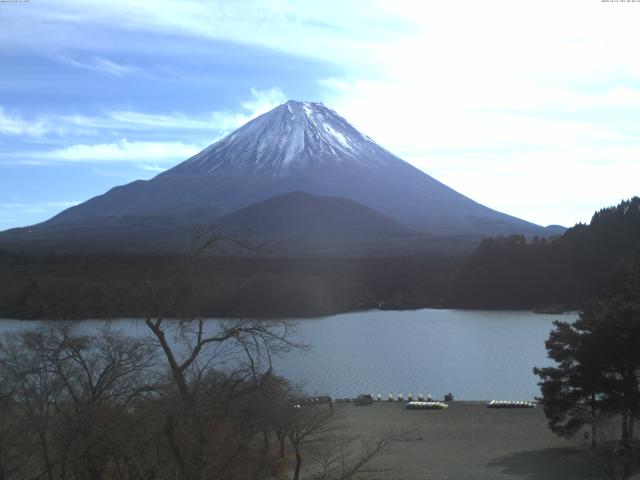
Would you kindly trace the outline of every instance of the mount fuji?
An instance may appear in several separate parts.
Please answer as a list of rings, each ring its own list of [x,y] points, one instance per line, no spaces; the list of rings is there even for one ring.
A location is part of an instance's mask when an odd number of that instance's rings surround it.
[[[189,228],[196,224],[225,225],[225,219],[232,218],[230,223],[238,227],[238,218],[257,219],[256,215],[238,215],[234,213],[261,202],[260,212],[280,218],[291,210],[285,203],[300,201],[299,195],[287,195],[293,192],[302,192],[319,198],[307,202],[310,206],[304,215],[291,216],[291,221],[303,222],[314,217],[317,208],[321,208],[325,219],[332,209],[343,208],[336,198],[349,202],[353,224],[363,225],[362,235],[382,235],[378,230],[370,231],[363,226],[383,223],[394,226],[385,230],[395,236],[414,235],[479,237],[512,234],[548,236],[557,232],[488,208],[457,192],[389,152],[357,130],[337,113],[320,103],[289,101],[251,121],[189,159],[147,181],[140,180],[118,187],[62,212],[49,220],[34,226],[10,230],[0,234],[0,245],[33,245],[63,248],[72,244],[108,246],[109,250],[149,248],[173,248],[183,244]],[[350,223],[342,211],[341,221],[330,225]],[[281,195],[281,201],[263,203]],[[324,232],[339,237],[342,231]],[[287,231],[305,230],[301,228],[283,228]],[[250,221],[243,228],[251,230],[253,226]],[[363,215],[371,217],[369,222],[361,220]]]

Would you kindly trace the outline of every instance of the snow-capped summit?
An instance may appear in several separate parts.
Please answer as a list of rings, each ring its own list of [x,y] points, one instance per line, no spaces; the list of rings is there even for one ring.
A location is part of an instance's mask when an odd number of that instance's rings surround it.
[[[342,117],[321,103],[302,102],[290,100],[253,120],[175,168],[166,174],[209,175],[221,169],[235,169],[267,171],[276,176],[282,176],[315,164],[349,162],[354,162],[371,167],[384,164],[389,161],[388,152],[384,151],[372,140],[359,132]]]
[[[171,232],[169,225],[176,221],[182,224],[209,223],[251,205],[296,191],[318,196],[338,197],[358,203],[413,231],[442,235],[485,236],[516,233],[546,235],[542,227],[488,208],[457,192],[392,154],[358,131],[337,113],[320,103],[289,101],[256,118],[189,159],[148,181],[137,181],[113,189],[67,210],[38,226],[38,230],[76,231],[93,222],[120,229],[117,238],[134,237],[129,225],[156,225],[156,231]],[[331,216],[330,211],[316,202],[317,215]],[[149,234],[152,240],[161,241],[164,234]],[[297,197],[286,197],[288,202],[295,202]]]

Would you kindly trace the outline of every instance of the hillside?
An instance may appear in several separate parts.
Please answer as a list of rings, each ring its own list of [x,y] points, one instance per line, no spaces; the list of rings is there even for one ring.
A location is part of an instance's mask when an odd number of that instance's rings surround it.
[[[212,230],[233,235],[247,236],[261,243],[261,254],[284,252],[290,254],[327,254],[333,252],[373,253],[388,250],[399,251],[411,249],[413,244],[420,245],[429,240],[428,236],[420,235],[384,216],[351,200],[342,198],[318,196],[302,192],[292,192],[251,205],[231,214],[225,216],[213,223]]]
[[[553,240],[539,239],[528,241],[521,236],[486,239],[462,269],[455,283],[452,300],[457,305],[469,308],[538,308],[554,305],[575,308],[588,298],[604,293],[617,274],[635,264],[640,256],[640,197],[635,197],[616,206],[603,209],[595,213],[589,225],[579,224]]]

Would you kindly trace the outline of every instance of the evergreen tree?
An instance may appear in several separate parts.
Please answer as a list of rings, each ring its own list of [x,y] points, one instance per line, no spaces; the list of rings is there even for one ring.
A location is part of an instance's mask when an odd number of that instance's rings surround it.
[[[570,324],[565,322],[555,322],[555,327],[546,343],[549,357],[557,363],[555,367],[535,368],[534,373],[539,376],[542,395],[541,401],[552,431],[562,436],[571,437],[586,425],[591,426],[593,446],[597,438],[597,425],[600,420],[617,416],[621,418],[621,440],[628,441],[634,439],[634,420],[640,416],[640,305],[632,299],[619,295],[588,303],[580,313],[578,320]]]
[[[603,372],[605,368],[605,360],[592,336],[588,335],[579,321],[572,324],[556,321],[555,327],[545,344],[550,358],[556,362],[557,367],[534,368],[534,373],[541,378],[540,386],[542,395],[540,399],[552,431],[560,436],[572,437],[587,424],[591,429],[591,439],[594,446],[597,439],[597,423],[608,410],[608,400],[605,394],[610,388]]]

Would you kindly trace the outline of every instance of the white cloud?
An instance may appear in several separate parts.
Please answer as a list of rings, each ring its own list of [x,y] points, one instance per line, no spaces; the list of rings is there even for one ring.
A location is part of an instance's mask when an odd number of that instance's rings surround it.
[[[325,102],[382,145],[432,175],[474,199],[495,208],[540,223],[570,223],[591,218],[595,202],[598,207],[640,193],[634,180],[640,172],[640,57],[634,52],[640,41],[640,4],[612,4],[574,0],[526,2],[497,1],[416,2],[401,0],[378,4],[418,25],[416,30],[377,47],[370,53],[378,59],[377,76],[353,74],[348,78],[331,78],[321,81],[326,90]]]
[[[251,97],[241,102],[238,110],[228,110],[216,111],[200,115],[187,115],[181,112],[166,114],[150,114],[128,111],[110,111],[106,113],[106,119],[80,119],[78,123],[109,126],[109,128],[122,129],[179,129],[205,130],[227,132],[237,128],[254,118],[274,108],[287,100],[286,96],[279,87],[266,90],[251,89]]]
[[[251,89],[251,98],[241,102],[238,110],[224,110],[205,113],[188,115],[182,112],[175,112],[160,114],[152,114],[141,112],[121,110],[108,110],[103,117],[89,117],[77,115],[56,117],[57,123],[70,124],[79,127],[119,130],[198,130],[214,132],[226,132],[235,129],[259,115],[268,111],[287,100],[286,96],[279,87],[266,90]]]
[[[636,123],[630,124],[623,119],[635,118],[640,120],[640,111],[634,103],[636,92],[614,89],[599,95],[559,95],[546,102],[557,102],[562,107],[545,107],[543,102],[532,104],[530,108],[492,109],[491,99],[483,108],[476,99],[476,108],[467,108],[437,96],[448,96],[446,91],[423,92],[418,85],[399,86],[387,83],[359,82],[351,86],[348,91],[336,89],[330,104],[365,133],[397,155],[460,192],[485,205],[540,224],[558,223],[570,226],[579,221],[588,221],[595,210],[639,194],[637,180],[640,176],[640,137]],[[602,108],[606,113],[583,114],[584,109]]]
[[[72,162],[119,162],[151,164],[151,165],[162,164],[166,165],[189,157],[201,150],[202,146],[191,145],[180,142],[164,142],[128,141],[124,139],[114,143],[92,144],[79,144],[38,154],[39,157],[53,161]]]
[[[107,111],[102,117],[92,117],[81,115],[45,115],[32,122],[18,117],[6,115],[0,106],[0,134],[28,137],[37,136],[46,141],[47,135],[69,138],[73,136],[86,136],[103,139],[105,131],[111,133],[118,131],[137,133],[138,137],[151,135],[155,138],[172,131],[174,136],[184,129],[202,133],[202,140],[197,143],[178,141],[128,140],[124,138],[109,142],[77,142],[63,147],[37,151],[28,151],[21,147],[13,147],[13,151],[6,149],[0,154],[3,163],[39,166],[55,163],[80,163],[109,164],[126,163],[148,172],[159,173],[168,167],[192,156],[227,133],[285,101],[286,97],[280,89],[273,88],[268,90],[252,90],[249,98],[242,102],[237,110],[216,111],[195,116],[177,112],[162,114],[153,114],[131,111]]]
[[[49,201],[45,202],[36,202],[32,203],[24,202],[8,202],[0,203],[0,218],[7,217],[18,217],[25,214],[37,214],[46,213],[52,210],[57,210],[63,208],[68,208],[79,204],[79,201]]]
[[[48,130],[42,121],[38,120],[31,122],[26,121],[14,114],[9,114],[5,112],[2,106],[0,106],[0,135],[23,136],[29,136],[38,137],[43,135]]]
[[[118,131],[150,131],[159,132],[188,130],[210,132],[204,141],[213,141],[212,135],[229,132],[265,112],[286,101],[287,97],[278,87],[265,90],[252,89],[250,97],[241,102],[237,109],[188,114],[181,112],[159,113],[150,113],[125,110],[106,110],[102,116],[90,116],[79,114],[42,114],[34,119],[27,120],[17,115],[6,114],[0,105],[0,135],[29,136],[36,136],[40,137],[49,135],[66,136],[78,135],[83,136],[99,135],[101,130]]]
[[[507,0],[458,0],[454,2],[401,0],[299,2],[292,0],[248,0],[244,2],[171,0],[159,4],[151,0],[97,0],[90,5],[80,0],[69,0],[41,5],[0,32],[4,45],[20,42],[33,46],[33,38],[21,32],[46,31],[60,46],[91,44],[96,26],[136,32],[220,40],[248,44],[335,63],[345,71],[344,77],[323,80],[326,92],[322,100],[384,146],[475,199],[496,208],[542,223],[570,223],[590,217],[593,198],[616,198],[637,192],[625,172],[637,173],[635,156],[640,144],[640,60],[637,49],[640,44],[640,4],[577,0],[516,2]],[[255,92],[237,111],[153,114],[127,111],[107,111],[102,117],[66,117],[46,120],[31,132],[64,127],[91,135],[104,128],[127,132],[163,129],[230,131],[264,109],[285,99],[281,91]],[[28,131],[29,124],[14,116],[8,122],[0,115],[0,133]],[[563,205],[574,205],[562,214]]]
[[[381,43],[397,35],[398,29],[411,30],[411,22],[378,7],[375,2],[367,0],[325,0],[321,2],[301,2],[294,0],[244,0],[240,2],[230,2],[226,0],[164,0],[161,6],[154,0],[94,0],[89,4],[81,0],[61,0],[54,3],[41,2],[38,8],[27,12],[8,27],[0,37],[5,43],[33,47],[34,41],[27,33],[26,26],[55,38],[58,47],[85,48],[96,44],[97,27],[160,35],[176,35],[193,38],[230,41],[243,44],[257,45],[292,54],[334,61],[342,60],[354,63],[366,63],[371,45]],[[148,49],[148,45],[119,44],[117,37],[110,37],[110,48],[123,48],[129,50]]]
[[[285,102],[287,98],[280,88],[274,88],[267,90],[260,90],[253,88],[255,89],[251,89],[252,98],[243,102],[242,103],[242,108],[249,114],[244,116],[252,118],[268,111]]]
[[[102,57],[96,56],[84,61],[75,59],[68,57],[60,57],[59,61],[75,67],[99,72],[117,76],[121,76],[132,73],[137,71],[138,69],[133,66],[118,63]]]
[[[199,116],[190,116],[180,112],[165,114],[150,114],[141,112],[129,111],[110,111],[106,113],[106,118],[89,119],[88,121],[98,125],[102,124],[108,128],[121,129],[153,129],[204,130],[211,129],[216,125],[215,120],[215,114]]]
[[[252,89],[250,99],[241,102],[241,110],[236,112],[215,112],[213,116],[220,131],[227,133],[243,125],[252,119],[268,111],[285,102],[287,98],[280,88],[273,88],[268,90],[262,90]]]
[[[614,147],[601,145],[593,148],[557,148],[541,150],[535,149],[511,152],[511,154],[470,152],[465,154],[431,155],[425,162],[415,161],[416,165],[432,173],[440,180],[457,190],[486,205],[541,224],[558,223],[570,226],[580,221],[588,222],[594,211],[608,205],[617,204],[622,198],[629,198],[639,193],[637,180],[640,176],[640,146]]]
[[[11,228],[32,225],[51,217],[62,210],[76,205],[80,203],[79,201],[42,201],[36,202],[14,201],[0,202],[0,231]]]
[[[70,201],[51,201],[31,203],[19,202],[10,202],[0,203],[0,208],[4,209],[21,208],[49,208],[68,207],[76,205],[81,202],[72,200]]]
[[[58,162],[102,163],[131,163],[144,170],[155,172],[163,171],[167,166],[186,159],[197,153],[209,144],[261,114],[284,102],[287,98],[279,88],[274,88],[267,90],[252,89],[250,98],[242,102],[238,110],[216,111],[198,116],[188,116],[180,112],[168,114],[153,114],[131,111],[111,111],[100,117],[91,117],[79,115],[68,115],[44,116],[33,124],[19,118],[6,116],[0,107],[0,133],[19,135],[71,134],[100,136],[100,130],[150,132],[156,136],[161,132],[176,130],[192,130],[205,132],[201,142],[196,144],[179,141],[153,141],[120,139],[114,142],[86,143],[78,143],[50,150],[35,152],[26,152],[22,149],[16,152],[3,152],[2,157],[9,163],[17,162],[22,164],[43,165]]]

